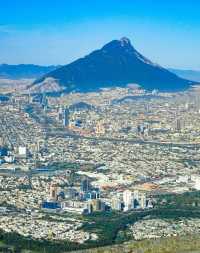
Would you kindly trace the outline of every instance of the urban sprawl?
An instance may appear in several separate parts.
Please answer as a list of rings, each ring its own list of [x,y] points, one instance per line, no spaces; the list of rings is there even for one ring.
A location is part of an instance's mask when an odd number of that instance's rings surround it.
[[[98,92],[82,93],[71,93],[59,97],[46,94],[25,94],[17,92],[13,95],[0,95],[0,188],[0,229],[6,232],[15,232],[23,236],[35,239],[66,240],[79,243],[98,240],[98,233],[84,230],[85,221],[84,217],[97,213],[140,213],[156,209],[159,201],[159,206],[166,202],[165,195],[178,195],[188,192],[200,190],[200,109],[199,90],[195,88],[185,92],[173,93],[147,92],[138,88],[126,88],[104,89]],[[200,230],[200,219],[184,219],[174,222],[168,219],[151,219],[147,218],[130,225],[129,230],[135,240],[182,234],[193,233]]]

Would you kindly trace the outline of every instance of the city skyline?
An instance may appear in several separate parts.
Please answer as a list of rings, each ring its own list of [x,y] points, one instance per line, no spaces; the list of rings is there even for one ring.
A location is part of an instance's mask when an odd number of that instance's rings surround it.
[[[0,252],[17,253],[63,253],[68,252],[97,253],[148,253],[194,253],[200,252],[200,118],[200,64],[199,57],[200,45],[199,20],[200,1],[172,0],[165,1],[145,0],[61,0],[57,1],[21,0],[1,1],[0,16],[0,206]]]

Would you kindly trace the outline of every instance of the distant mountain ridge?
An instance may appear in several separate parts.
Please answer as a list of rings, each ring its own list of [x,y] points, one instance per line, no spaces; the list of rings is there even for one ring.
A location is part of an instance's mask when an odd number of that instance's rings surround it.
[[[187,70],[175,69],[171,68],[168,70],[175,74],[183,78],[194,81],[199,82],[200,82],[200,69],[199,71],[195,70]]]
[[[60,65],[52,65],[46,66],[30,64],[20,64],[14,65],[4,64],[0,64],[0,78],[15,79],[30,79],[28,78],[35,79],[41,77],[46,74],[58,68],[63,67]],[[200,69],[199,71],[195,70],[186,70],[180,69],[168,68],[169,71],[173,73],[182,78],[193,81],[200,82]]]
[[[58,66],[42,66],[31,64],[24,64],[14,65],[4,64],[0,64],[0,78],[13,79],[35,79],[40,77],[58,68]]]
[[[40,90],[43,86],[43,81],[45,84],[45,89],[48,89],[48,84],[47,79],[51,84],[51,86],[55,86],[52,83],[56,83],[56,89],[59,87],[66,92],[77,91],[90,91],[106,87],[117,87],[115,86],[125,87],[131,83],[137,83],[143,88],[149,90],[158,89],[162,91],[174,91],[186,89],[195,83],[179,77],[173,73],[152,62],[137,51],[132,45],[128,38],[123,38],[119,40],[113,40],[98,50],[94,51],[88,55],[69,64],[61,67],[47,74],[35,81],[32,87],[37,91],[37,85]]]

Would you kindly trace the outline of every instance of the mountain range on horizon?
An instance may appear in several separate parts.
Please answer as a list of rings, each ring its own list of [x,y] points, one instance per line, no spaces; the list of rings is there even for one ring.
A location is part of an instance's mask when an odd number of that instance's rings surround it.
[[[57,66],[52,65],[48,66],[43,66],[32,64],[18,64],[14,65],[6,64],[0,64],[0,78],[3,79],[3,78],[8,79],[35,79],[40,77],[46,74],[51,71],[55,70],[56,68],[60,67],[59,65]]]
[[[200,82],[200,70],[183,69],[169,68],[168,70],[177,75],[181,77],[182,78],[193,81]]]
[[[34,78],[36,79],[30,88],[35,92],[41,92],[46,90],[47,92],[60,91],[70,92],[73,91],[91,91],[107,87],[113,87],[117,86],[121,87],[125,87],[129,84],[137,84],[147,90],[157,89],[161,91],[176,91],[186,89],[200,80],[200,73],[188,71],[173,69],[168,70],[152,62],[137,51],[132,45],[128,38],[123,38],[119,40],[113,40],[98,50],[94,51],[88,55],[64,66],[49,66],[49,67],[33,65],[8,65],[4,64],[0,65],[0,77],[12,76],[16,78]],[[195,78],[191,78],[193,74]]]
[[[62,67],[62,65],[53,65],[45,66],[34,64],[14,64],[16,65],[10,64],[0,64],[0,79],[4,79],[2,78],[14,80],[17,79],[35,79],[39,78],[48,73],[60,67]],[[168,69],[169,71],[177,75],[182,78],[193,81],[200,82],[200,70],[185,69],[169,68]]]

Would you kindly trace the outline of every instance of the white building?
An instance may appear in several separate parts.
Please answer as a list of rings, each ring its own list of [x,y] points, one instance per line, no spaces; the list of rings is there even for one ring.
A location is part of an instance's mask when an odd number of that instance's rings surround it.
[[[128,210],[132,209],[133,205],[133,195],[131,191],[129,190],[125,190],[123,193],[124,210],[124,211],[128,211]]]
[[[18,151],[18,152],[20,156],[25,156],[26,158],[27,154],[27,148],[23,146],[19,146]]]
[[[193,186],[196,190],[200,190],[200,175],[191,175],[191,181],[195,183],[194,184]]]
[[[146,194],[144,193],[143,192],[140,196],[140,202],[139,200],[140,208],[145,209],[147,206]]]

